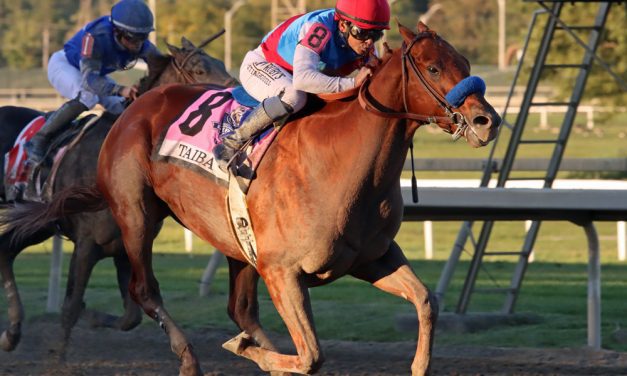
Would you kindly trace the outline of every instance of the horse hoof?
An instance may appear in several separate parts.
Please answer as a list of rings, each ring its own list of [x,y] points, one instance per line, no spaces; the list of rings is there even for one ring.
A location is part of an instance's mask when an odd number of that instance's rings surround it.
[[[241,355],[248,346],[255,344],[254,339],[250,335],[245,332],[243,332],[224,343],[222,346],[225,349],[237,355]]]
[[[135,328],[140,324],[142,320],[142,316],[138,316],[138,317],[129,318],[127,317],[123,317],[119,319],[116,323],[115,327],[122,331],[129,331]]]
[[[188,345],[183,353],[180,358],[181,364],[179,370],[179,376],[202,376],[203,373],[197,360],[197,358],[192,349],[191,345]]]
[[[5,330],[0,337],[0,346],[4,351],[9,352],[15,350],[20,341],[21,334],[12,334]]]
[[[84,311],[84,316],[86,320],[91,328],[108,328],[117,329],[116,325],[119,318],[116,316],[105,313],[89,310]]]

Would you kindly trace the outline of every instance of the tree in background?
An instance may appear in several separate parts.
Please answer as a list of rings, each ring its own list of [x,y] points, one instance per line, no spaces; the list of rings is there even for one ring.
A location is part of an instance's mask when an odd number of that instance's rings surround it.
[[[469,59],[472,64],[484,64],[495,65],[498,61],[498,6],[496,0],[438,0],[430,2],[430,6],[437,3],[442,6],[441,10],[433,15],[428,25],[435,30],[454,46],[461,53]],[[532,12],[538,5],[519,1],[507,1],[506,6],[506,45],[510,46],[519,44],[524,39]]]
[[[399,34],[396,19],[405,26],[411,29],[415,29],[419,16],[427,10],[429,0],[395,0],[390,3],[391,15],[390,30],[386,31],[385,40],[391,48],[401,47],[402,39]]]
[[[41,67],[42,56],[45,43],[49,44],[49,53],[54,52],[62,46],[70,24],[67,14],[74,14],[77,8],[75,0],[0,0],[0,7],[2,18],[0,25],[0,41],[3,47],[0,54],[0,66],[5,65],[12,68],[25,69]]]
[[[497,64],[497,41],[498,25],[496,0],[487,1],[473,0],[436,0],[429,4],[442,3],[442,11],[435,14],[428,24],[450,42],[474,64]],[[625,27],[627,19],[626,5],[614,5],[609,14],[602,42],[597,52],[600,57],[610,65],[615,73],[627,81],[627,33]],[[507,1],[506,44],[517,49],[521,47],[527,35],[529,23],[534,11],[541,8],[536,4],[531,2]],[[606,71],[594,63],[592,72],[587,82],[584,99],[589,101],[593,98],[604,98],[606,105],[627,103],[627,95]],[[577,64],[581,62],[584,54],[584,49],[577,45],[571,37],[563,31],[556,31],[548,59],[549,63],[566,63]],[[599,3],[579,3],[566,4],[560,16],[568,25],[588,25],[593,23]],[[561,97],[570,95],[578,70],[563,70],[552,72],[546,72],[544,84],[552,83]],[[531,39],[528,53],[536,53],[542,35],[544,23],[548,15],[542,15],[537,24]],[[533,63],[532,56],[529,56],[518,84],[525,85]],[[588,32],[578,32],[578,36],[587,44]]]
[[[161,0],[157,2],[157,45],[161,50],[165,50],[165,46],[164,42],[174,45],[180,45],[180,40],[183,36],[197,44],[211,35],[223,28],[223,15],[225,11],[230,5],[228,0],[216,0],[212,1],[200,0],[188,0],[184,2],[173,0]],[[205,49],[213,56],[222,58],[223,52],[223,39],[217,39]]]
[[[1,40],[3,60],[11,67],[25,69],[34,67],[40,65],[41,61],[41,39],[42,31],[40,27],[40,22],[43,16],[41,9],[46,9],[39,6],[39,1],[35,0],[29,0],[15,1],[5,0],[3,8],[6,12],[5,16],[7,24],[3,31]]]
[[[28,69],[42,67],[42,57],[61,48],[64,42],[89,20],[108,13],[116,0],[0,0],[0,42],[3,46],[0,52],[0,67]],[[399,47],[401,42],[394,19],[411,28],[415,27],[419,17],[435,4],[441,4],[441,9],[432,16],[427,24],[449,41],[474,64],[496,65],[498,35],[497,0],[392,0],[391,4],[392,18],[391,30],[385,34],[391,47]],[[165,52],[165,41],[178,46],[182,35],[197,43],[223,28],[224,14],[232,5],[235,0],[185,0],[157,0],[157,46]],[[270,0],[249,0],[233,17],[232,52],[233,69],[237,66],[247,51],[257,46],[261,39],[270,29]],[[627,41],[625,5],[614,5],[608,20],[606,33],[598,52],[625,80],[627,68]],[[532,13],[539,6],[533,2],[507,1],[506,43],[513,49],[524,41]],[[599,97],[612,98],[615,103],[627,103],[626,95],[605,71],[595,66],[586,91],[586,98]],[[566,38],[554,41],[552,58],[554,62],[570,62],[581,59],[582,50]],[[564,7],[572,9],[572,14],[562,14],[581,24],[591,23],[598,4],[579,4]],[[207,47],[208,53],[223,59],[224,39],[220,38]],[[334,7],[335,0],[307,0],[308,10]],[[562,83],[575,81],[570,77],[565,80],[550,76],[565,94],[570,89]],[[535,51],[540,35],[534,35],[530,51]],[[527,82],[523,76],[518,83],[523,84]]]
[[[2,43],[5,34],[8,29],[9,25],[8,8],[6,4],[6,0],[0,0],[0,43]],[[6,59],[4,55],[0,49],[0,67],[5,66],[6,64]]]
[[[272,29],[271,20],[271,2],[268,0],[248,0],[248,3],[237,12],[233,20],[234,31],[232,35],[233,66],[234,70],[239,70],[239,65],[248,51],[257,47],[260,43],[262,38]]]
[[[627,33],[626,29],[627,21],[627,4],[619,5],[615,3],[610,10],[601,42],[596,52],[598,56],[610,66],[613,72],[622,77],[623,82],[627,82]],[[597,101],[604,100],[600,105],[620,104],[624,106],[627,102],[627,94],[619,85],[598,63],[594,61],[592,71],[587,80],[583,100],[588,101],[596,98]],[[556,32],[549,58],[551,63],[580,64],[586,51],[577,44],[571,36],[564,32]],[[565,6],[560,17],[570,26],[575,25],[591,25],[594,21],[599,5],[595,3],[589,4],[578,3],[573,6]],[[563,70],[548,72],[546,76],[550,81],[555,83],[560,96],[564,98],[569,97],[577,77],[578,69]],[[576,31],[577,36],[587,44],[589,31]]]

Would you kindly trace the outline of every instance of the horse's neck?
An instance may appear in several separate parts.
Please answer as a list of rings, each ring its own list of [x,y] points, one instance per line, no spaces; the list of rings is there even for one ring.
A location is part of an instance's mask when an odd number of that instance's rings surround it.
[[[362,174],[361,178],[371,179],[372,186],[388,186],[392,184],[396,185],[404,164],[409,144],[417,128],[416,124],[403,120],[381,117],[368,112],[356,100],[351,103],[347,121],[339,122],[338,127],[350,127],[349,134],[345,134],[336,142],[351,144],[357,144],[360,152],[352,156],[346,156],[348,165],[353,176],[358,179],[357,175]],[[402,112],[404,108],[401,87],[402,83],[400,57],[396,53],[380,70],[372,79],[369,89],[370,95],[378,102],[388,108],[397,112]],[[359,121],[352,121],[348,119],[359,119]],[[342,145],[337,149],[342,150]]]

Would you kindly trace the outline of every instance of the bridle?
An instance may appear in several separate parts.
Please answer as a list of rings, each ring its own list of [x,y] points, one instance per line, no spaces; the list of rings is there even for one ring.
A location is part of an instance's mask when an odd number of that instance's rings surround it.
[[[204,41],[198,46],[193,49],[187,53],[180,63],[174,57],[172,60],[172,64],[177,75],[182,78],[181,83],[187,84],[200,83],[194,77],[188,70],[184,69],[189,61],[195,54],[203,52],[203,48],[208,44],[222,35],[226,31],[223,29]]]
[[[410,52],[418,40],[428,36],[433,37],[432,32],[427,31],[417,34],[414,38],[407,46],[403,41],[401,58],[402,62],[402,92],[404,112],[398,112],[388,108],[374,99],[368,90],[371,79],[367,79],[360,87],[358,97],[360,105],[366,110],[379,116],[389,118],[394,118],[414,120],[423,124],[432,123],[436,123],[441,126],[444,130],[452,135],[453,140],[457,140],[464,134],[468,127],[466,120],[462,113],[454,111],[452,107],[445,98],[432,87],[418,68],[413,58],[411,58]],[[419,81],[429,94],[444,111],[447,116],[434,116],[410,113],[407,103],[407,87],[409,78],[407,64],[411,67],[412,71]],[[453,125],[457,127],[453,131]]]

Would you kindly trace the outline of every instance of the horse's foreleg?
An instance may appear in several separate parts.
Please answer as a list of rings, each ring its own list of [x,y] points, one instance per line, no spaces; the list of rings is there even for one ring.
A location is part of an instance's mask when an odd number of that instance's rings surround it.
[[[31,245],[40,243],[52,236],[54,232],[50,229],[41,229],[28,239],[22,242],[11,244],[11,236],[12,232],[0,234],[0,272],[8,305],[8,311],[9,327],[3,331],[0,337],[0,347],[5,351],[12,351],[16,348],[20,341],[21,335],[21,324],[24,318],[24,310],[16,283],[13,268],[13,264],[16,257],[22,250]]]
[[[229,276],[230,282],[228,312],[229,316],[243,332],[228,342],[233,346],[234,352],[247,341],[253,340],[259,347],[276,352],[277,349],[267,336],[260,324],[259,317],[258,290],[257,290],[259,275],[254,267],[247,263],[228,257],[227,258],[229,265]],[[287,376],[287,373],[272,373],[273,376]]]
[[[437,301],[435,297],[414,273],[398,245],[394,241],[387,252],[379,259],[359,267],[351,273],[355,277],[369,282],[379,289],[403,298],[413,303],[417,309],[419,326],[417,349],[412,366],[412,375],[423,375],[429,372],[434,333],[438,312]]]
[[[256,346],[242,334],[224,345],[225,348],[231,351],[254,361],[265,371],[289,372],[303,374],[310,374],[316,372],[323,363],[323,359],[313,323],[311,308],[307,289],[296,273],[285,271],[280,268],[272,267],[272,274],[265,278],[266,285],[276,308],[286,325],[294,342],[298,355],[284,355],[275,351]]]

